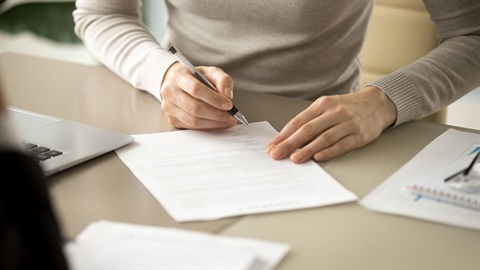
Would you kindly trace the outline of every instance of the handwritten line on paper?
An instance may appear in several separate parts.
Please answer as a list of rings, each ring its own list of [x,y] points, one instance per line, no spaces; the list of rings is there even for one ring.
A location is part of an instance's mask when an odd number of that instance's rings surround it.
[[[199,131],[189,130],[152,134],[134,135],[136,143],[116,151],[122,160],[176,221],[181,222],[216,219],[240,215],[315,207],[347,202],[357,200],[356,195],[344,188],[325,171],[313,161],[302,164],[294,164],[288,160],[274,161],[265,152],[266,145],[277,132],[268,122],[257,122],[247,126],[239,125],[227,130],[213,131]]]

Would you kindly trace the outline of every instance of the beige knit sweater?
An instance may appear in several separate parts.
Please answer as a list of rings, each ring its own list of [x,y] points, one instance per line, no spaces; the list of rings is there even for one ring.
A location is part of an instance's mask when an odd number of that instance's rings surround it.
[[[159,99],[160,85],[167,69],[176,60],[165,50],[172,44],[195,65],[219,66],[234,78],[234,91],[248,90],[313,100],[323,95],[348,93],[360,89],[359,79],[361,70],[359,54],[368,24],[373,2],[369,0],[166,0],[168,11],[167,34],[161,44],[150,34],[141,21],[141,0],[76,0],[77,9],[73,13],[76,25],[75,31],[95,57],[118,75],[139,89],[146,90]],[[410,65],[371,83],[384,91],[396,105],[398,114],[396,124],[419,118],[441,109],[480,85],[480,0],[424,0],[425,4],[437,26],[440,45],[428,55]]]

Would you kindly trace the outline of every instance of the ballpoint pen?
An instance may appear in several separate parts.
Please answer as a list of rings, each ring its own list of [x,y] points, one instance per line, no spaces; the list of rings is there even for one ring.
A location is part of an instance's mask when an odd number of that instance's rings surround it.
[[[209,81],[197,70],[195,68],[183,55],[172,46],[169,50],[169,52],[173,54],[173,56],[177,58],[178,61],[188,68],[197,79],[204,84],[209,88],[212,90],[217,92],[217,91]],[[248,122],[241,112],[234,106],[228,112],[237,119],[237,120],[246,125],[248,125]]]

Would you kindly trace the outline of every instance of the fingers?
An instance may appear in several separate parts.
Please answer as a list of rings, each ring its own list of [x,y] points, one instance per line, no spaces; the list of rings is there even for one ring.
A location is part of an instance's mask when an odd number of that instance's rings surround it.
[[[222,94],[230,99],[233,99],[233,85],[234,85],[232,77],[219,68],[215,67],[198,67],[197,69],[214,85],[216,86],[216,90],[221,94]]]
[[[344,154],[352,149],[359,147],[362,140],[359,140],[359,136],[356,132],[356,129],[354,124],[350,122],[344,122],[337,125],[334,125],[317,135],[315,139],[308,143],[300,149],[292,154],[291,153],[290,159],[295,163],[302,163],[312,158],[317,161],[324,161]]]
[[[215,129],[224,129],[232,127],[236,124],[236,119],[229,115],[226,121],[218,121],[202,118],[196,117],[186,112],[182,109],[174,105],[173,108],[169,108],[168,111],[171,112],[168,117],[168,120],[171,125],[177,128],[194,129],[202,130]]]
[[[330,112],[327,112],[307,122],[301,126],[295,131],[270,149],[269,153],[273,159],[282,159],[290,156],[291,160],[296,163],[301,163],[311,159],[314,155],[323,150],[330,147],[341,140],[343,138],[354,131],[352,126],[347,122],[343,122],[342,120],[346,121],[346,117],[342,115],[337,115]]]
[[[212,90],[195,78],[188,69],[179,64],[174,64],[168,71],[162,84],[161,93],[162,101],[162,108],[170,123],[177,128],[206,129],[219,129],[231,127],[236,124],[236,119],[227,112],[233,105],[231,99],[223,94]],[[223,89],[224,92],[232,91],[224,88],[233,87],[233,81],[230,76],[219,69],[204,67],[198,70],[208,71],[208,78],[216,88]]]
[[[162,102],[162,109],[167,116],[170,124],[177,128],[204,129],[213,129],[215,128],[220,129],[230,127],[236,124],[236,119],[227,112],[223,110],[219,110],[201,101],[192,98],[189,94],[182,91],[177,91],[173,102]],[[170,98],[166,95],[166,100]]]
[[[178,81],[177,86],[183,91],[187,93],[194,98],[199,100],[218,109],[223,110],[227,110],[231,109],[233,105],[231,100],[224,95],[218,92],[213,91],[193,76],[188,69],[184,69]],[[213,81],[212,83],[216,88],[217,86]]]
[[[289,157],[295,163],[302,163],[312,158],[317,161],[325,161],[341,155],[347,152],[365,145],[377,138],[386,126],[379,120],[377,106],[372,106],[371,95],[364,95],[349,94],[341,96],[326,96],[315,101],[312,105],[289,122],[267,147],[267,152],[272,158],[277,160]]]
[[[267,151],[273,159],[282,159],[288,156],[298,148],[304,145],[315,138],[320,133],[324,131],[327,127],[332,125],[329,121],[323,122],[324,116],[317,121],[313,122],[311,121],[320,117],[328,106],[328,104],[322,105],[317,105],[323,101],[317,100],[305,110],[291,120],[272,140],[267,146]],[[329,103],[330,98],[322,103]]]
[[[302,112],[285,125],[285,126],[272,140],[267,147],[267,149],[271,148],[276,145],[285,140],[291,136],[306,124],[313,119],[317,117],[321,114],[321,110],[316,110],[311,108],[311,106]],[[312,128],[311,125],[307,125],[306,130],[311,131]]]
[[[338,156],[340,156],[356,148],[363,146],[360,142],[362,142],[356,136],[350,135],[343,138],[339,140],[334,144],[329,147],[323,149],[314,154],[313,159],[318,162],[329,160]],[[295,159],[297,159],[296,157],[292,157],[293,162],[300,163],[304,161],[296,162]],[[306,159],[303,160],[306,161]]]

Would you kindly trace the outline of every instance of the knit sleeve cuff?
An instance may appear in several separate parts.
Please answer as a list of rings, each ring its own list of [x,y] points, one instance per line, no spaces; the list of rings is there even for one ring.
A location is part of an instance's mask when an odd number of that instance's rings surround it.
[[[145,61],[143,65],[141,74],[138,80],[134,85],[135,87],[140,89],[145,90],[162,102],[162,99],[160,95],[161,84],[162,84],[165,74],[171,65],[177,61],[174,57],[167,52],[161,49],[154,49],[148,56]]]
[[[385,92],[395,105],[397,112],[397,118],[393,126],[395,126],[412,120],[419,119],[422,115],[422,100],[416,88],[405,74],[400,71],[397,71],[385,76],[378,80],[367,85],[375,86]]]

